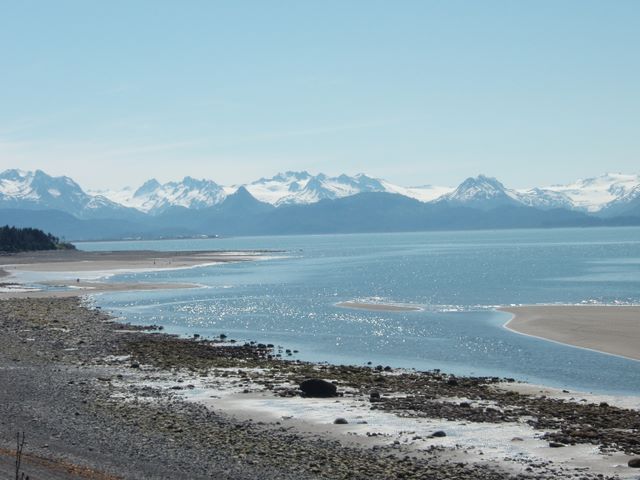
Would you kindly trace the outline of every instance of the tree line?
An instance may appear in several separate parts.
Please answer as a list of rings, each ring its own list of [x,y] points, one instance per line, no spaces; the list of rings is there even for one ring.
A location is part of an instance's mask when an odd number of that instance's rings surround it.
[[[0,228],[0,252],[11,253],[26,251],[46,250],[67,249],[76,249],[72,244],[62,241],[57,237],[51,234],[35,228],[19,228],[7,225]]]

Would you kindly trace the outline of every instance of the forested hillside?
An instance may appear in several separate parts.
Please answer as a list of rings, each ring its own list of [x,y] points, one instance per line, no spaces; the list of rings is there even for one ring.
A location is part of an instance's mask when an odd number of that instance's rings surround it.
[[[0,227],[0,252],[9,253],[25,251],[50,250],[61,249],[74,249],[75,247],[69,243],[61,242],[59,238],[35,228],[19,228],[8,226]]]

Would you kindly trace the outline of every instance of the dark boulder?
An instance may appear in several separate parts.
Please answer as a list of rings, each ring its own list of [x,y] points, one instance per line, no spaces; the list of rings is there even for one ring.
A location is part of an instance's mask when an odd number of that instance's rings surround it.
[[[636,457],[631,459],[628,461],[628,466],[632,468],[640,468],[640,457]]]
[[[314,378],[312,379],[307,379],[300,383],[299,387],[306,397],[321,397],[319,398],[333,397],[337,396],[337,387],[331,383],[321,379]]]
[[[345,418],[339,417],[341,418],[336,418],[333,423],[336,424],[343,425],[348,424],[348,422]]]

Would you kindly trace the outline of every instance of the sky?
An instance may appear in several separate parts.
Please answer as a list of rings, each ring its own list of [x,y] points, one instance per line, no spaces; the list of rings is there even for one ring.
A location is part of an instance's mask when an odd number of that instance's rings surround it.
[[[69,175],[88,189],[136,186],[153,176],[162,182],[189,176],[212,179],[221,184],[241,184],[288,169],[332,174],[364,172],[403,185],[456,185],[465,178],[483,172],[514,188],[561,183],[609,172],[640,173],[640,0],[463,1],[451,0],[195,1],[0,0],[0,168],[42,169],[53,175]]]

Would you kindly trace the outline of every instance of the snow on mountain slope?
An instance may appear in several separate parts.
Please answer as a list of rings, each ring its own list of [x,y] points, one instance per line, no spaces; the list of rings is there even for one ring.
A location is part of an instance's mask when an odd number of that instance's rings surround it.
[[[635,174],[608,173],[601,176],[592,178],[578,180],[573,183],[565,185],[553,185],[545,188],[546,190],[553,191],[566,195],[572,202],[576,209],[585,210],[589,212],[596,212],[602,209],[608,204],[617,200],[623,197],[629,193],[640,184],[640,175]]]
[[[542,209],[564,208],[615,215],[627,211],[627,204],[633,211],[640,198],[640,174],[607,174],[594,178],[579,180],[571,184],[521,190],[509,189],[496,179],[483,175],[468,178],[456,188],[437,186],[404,187],[363,174],[332,177],[323,174],[313,175],[305,171],[280,173],[270,178],[262,178],[244,186],[222,186],[210,180],[199,180],[187,176],[181,180],[162,184],[153,178],[136,189],[126,188],[121,190],[86,192],[69,177],[52,177],[41,171],[29,172],[13,169],[0,173],[0,208],[52,209],[61,210],[81,218],[127,218],[140,212],[156,214],[175,206],[193,209],[200,209],[218,205],[241,187],[258,200],[276,206],[313,203],[326,199],[337,199],[365,192],[384,192],[402,195],[424,202],[441,202],[486,210],[506,205],[522,205]]]
[[[282,199],[298,192],[304,188],[311,178],[311,176],[307,171],[297,172],[288,171],[269,178],[262,178],[244,186],[251,195],[261,201],[275,205],[279,203]]]
[[[451,205],[477,208],[485,210],[507,205],[516,205],[521,203],[516,192],[508,189],[500,182],[495,178],[486,176],[481,174],[476,177],[470,177],[463,181],[455,190],[440,197],[436,201],[441,202],[445,202]]]
[[[393,184],[383,180],[380,180],[386,192],[398,194],[424,202],[430,202],[450,193],[455,189],[451,187],[429,185],[410,187],[404,187]]]
[[[564,208],[570,210],[574,208],[572,200],[568,196],[561,192],[539,188],[534,188],[527,190],[523,190],[511,191],[511,195],[524,205],[545,210],[557,208]]]
[[[157,214],[171,207],[178,206],[193,209],[198,209],[210,207],[219,203],[227,196],[223,187],[210,180],[200,180],[187,176],[182,181],[160,184],[156,179],[151,179],[134,191],[130,188],[126,188],[120,191],[104,191],[98,192],[111,200],[146,213]]]
[[[345,175],[341,175],[337,177],[329,177],[323,174],[319,174],[314,176],[305,171],[299,172],[288,171],[269,178],[263,178],[244,186],[258,200],[278,206],[285,205],[314,203],[321,200],[340,198],[364,192],[386,191],[381,181],[360,173],[352,177]]]
[[[0,173],[0,206],[7,208],[46,209],[61,210],[81,218],[92,218],[111,215],[121,215],[126,209],[102,196],[93,196],[84,192],[80,186],[69,177],[52,177],[40,170],[33,172],[12,169]]]
[[[464,206],[486,210],[507,205],[515,206],[520,205],[546,210],[557,208],[573,209],[572,200],[563,193],[547,189],[535,188],[524,190],[516,190],[507,188],[495,178],[482,175],[471,177],[462,182],[454,191],[445,194],[434,201],[442,201],[453,205]]]
[[[599,212],[601,212],[603,216],[607,217],[618,216],[636,216],[640,215],[640,185],[637,185],[623,195],[605,205]]]

